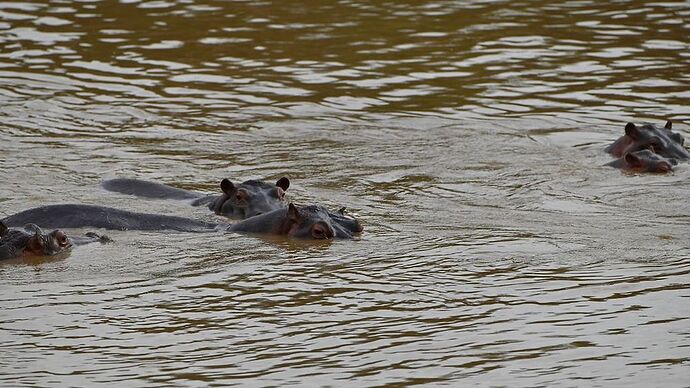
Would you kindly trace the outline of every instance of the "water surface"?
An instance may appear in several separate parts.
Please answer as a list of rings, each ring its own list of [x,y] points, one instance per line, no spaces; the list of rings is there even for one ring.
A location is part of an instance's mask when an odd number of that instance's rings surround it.
[[[290,198],[298,203],[319,203],[334,209],[344,206],[363,220],[366,230],[357,240],[316,243],[225,234],[107,232],[116,242],[77,248],[65,259],[0,264],[0,347],[0,385],[98,385],[319,385],[640,386],[685,386],[689,385],[690,210],[688,203],[690,164],[682,164],[670,175],[629,175],[602,165],[611,160],[602,148],[622,134],[625,122],[674,122],[674,130],[690,137],[690,5],[686,2],[619,1],[511,2],[505,1],[365,2],[351,1],[231,2],[169,1],[0,2],[0,215],[46,204],[76,202],[218,220],[212,213],[175,201],[137,200],[98,188],[104,178],[135,177],[213,193],[224,176],[234,180],[291,178]]]

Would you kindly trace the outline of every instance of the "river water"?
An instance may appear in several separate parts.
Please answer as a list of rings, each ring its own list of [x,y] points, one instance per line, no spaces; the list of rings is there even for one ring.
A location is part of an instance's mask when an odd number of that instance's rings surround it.
[[[217,220],[216,216],[177,201],[143,200],[104,191],[98,184],[105,178],[135,177],[213,193],[224,176],[235,180],[291,178],[290,200],[347,208],[364,222],[365,232],[354,241],[308,242],[225,234],[107,232],[115,243],[78,247],[66,258],[0,264],[0,386],[195,386],[222,385],[283,386],[406,385],[682,387],[690,385],[690,204],[690,163],[667,175],[626,174],[603,165],[611,159],[602,149],[622,133],[625,122],[674,122],[674,129],[690,138],[690,3],[681,1],[428,1],[152,1],[0,2],[0,215],[50,203],[76,202]]]

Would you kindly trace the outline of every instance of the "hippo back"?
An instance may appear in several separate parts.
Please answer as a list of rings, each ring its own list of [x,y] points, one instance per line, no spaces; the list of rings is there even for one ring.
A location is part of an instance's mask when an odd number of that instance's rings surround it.
[[[61,204],[59,205],[50,205],[26,210],[8,217],[2,220],[7,226],[21,226],[28,223],[32,223],[45,228],[73,228],[90,227],[114,230],[169,230],[189,232],[202,232],[214,230],[218,225],[181,217],[133,212],[112,208],[92,205],[70,204]]]

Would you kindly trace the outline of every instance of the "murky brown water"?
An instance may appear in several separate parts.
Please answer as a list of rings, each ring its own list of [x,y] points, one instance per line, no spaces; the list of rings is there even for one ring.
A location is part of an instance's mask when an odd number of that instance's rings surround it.
[[[182,203],[133,199],[97,188],[104,177],[138,177],[212,192],[222,176],[237,179],[291,177],[291,199],[349,208],[362,218],[367,230],[360,239],[325,244],[263,239],[238,235],[110,232],[115,244],[80,247],[64,260],[0,265],[0,385],[144,385],[151,386],[229,384],[272,386],[333,385],[628,386],[690,386],[690,243],[690,164],[681,164],[673,175],[627,175],[607,167],[603,146],[621,134],[626,122],[674,120],[674,129],[690,137],[690,6],[689,2],[617,1],[516,2],[509,1],[413,2],[302,1],[272,2],[148,1],[0,3],[0,215],[49,203],[80,202],[214,219],[210,214]]]

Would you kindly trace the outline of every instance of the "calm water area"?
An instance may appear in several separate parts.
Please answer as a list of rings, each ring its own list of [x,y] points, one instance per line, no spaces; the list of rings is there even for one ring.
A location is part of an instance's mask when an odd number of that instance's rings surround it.
[[[626,122],[673,123],[673,129],[690,139],[690,1],[334,1],[88,0],[72,1],[0,2],[0,218],[31,207],[60,203],[85,203],[219,221],[218,216],[180,201],[141,199],[105,191],[99,183],[114,177],[138,178],[214,193],[220,180],[291,178],[289,199],[300,204],[319,203],[334,210],[345,206],[362,221],[366,231],[354,240],[317,242],[217,233],[105,231],[115,242],[79,247],[63,258],[0,263],[0,386],[293,386],[690,387],[690,163],[681,163],[672,174],[628,174],[604,165],[612,159],[602,149],[622,134]]]

